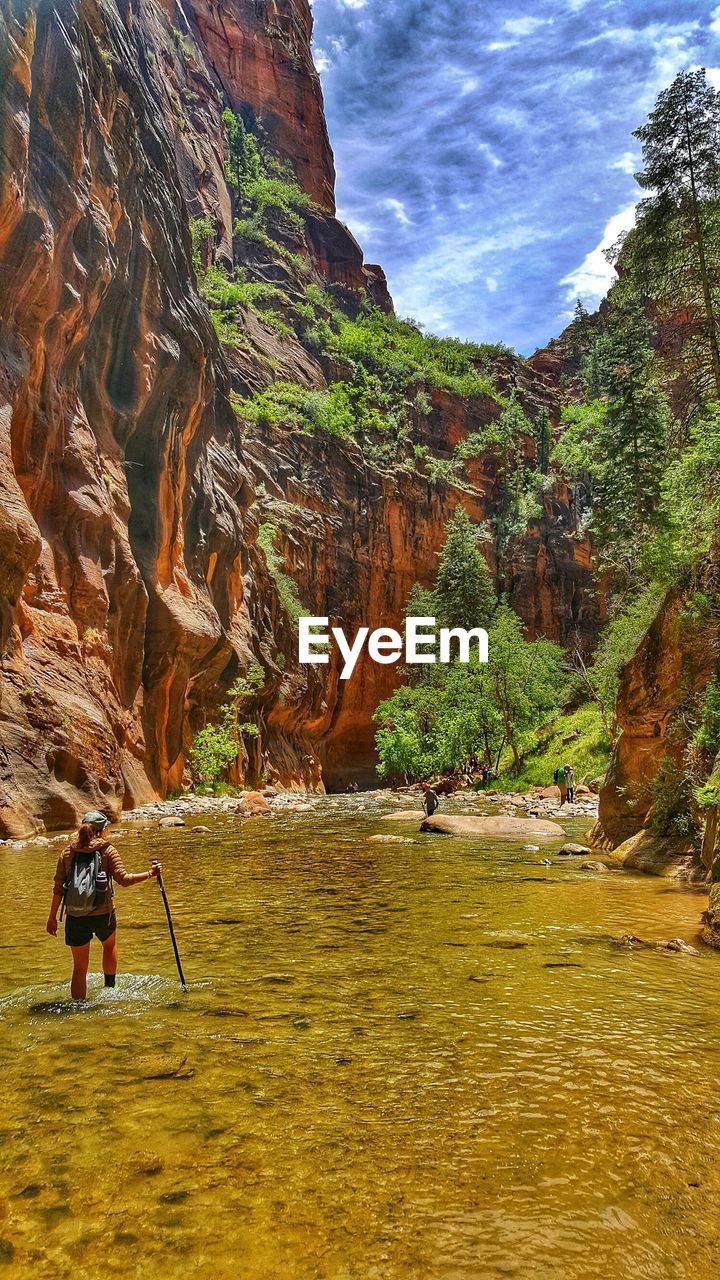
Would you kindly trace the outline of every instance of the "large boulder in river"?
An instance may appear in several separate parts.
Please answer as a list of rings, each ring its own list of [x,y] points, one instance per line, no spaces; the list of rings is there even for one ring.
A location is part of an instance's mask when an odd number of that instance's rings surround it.
[[[707,878],[707,871],[690,842],[681,838],[657,836],[651,829],[643,829],[615,849],[611,858],[625,869],[681,880],[694,882],[703,881]]]
[[[436,814],[421,823],[421,831],[461,835],[477,835],[492,839],[526,840],[531,836],[537,839],[562,840],[566,833],[558,823],[547,820],[506,816],[471,817],[460,815],[442,815]]]
[[[236,808],[236,812],[242,816],[266,816],[272,814],[272,809],[268,799],[260,792],[252,791],[243,795],[239,801]]]

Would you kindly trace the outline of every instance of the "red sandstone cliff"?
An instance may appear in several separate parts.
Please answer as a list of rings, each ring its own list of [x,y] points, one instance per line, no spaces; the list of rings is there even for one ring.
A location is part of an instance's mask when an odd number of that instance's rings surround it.
[[[237,672],[260,660],[268,676],[258,704],[265,745],[282,777],[316,785],[312,756],[319,755],[330,783],[373,765],[371,712],[397,679],[395,670],[366,664],[343,686],[334,667],[307,673],[294,665],[294,635],[256,538],[259,523],[284,505],[278,545],[305,605],[354,626],[398,622],[412,582],[432,580],[450,509],[460,501],[479,519],[492,515],[498,492],[491,458],[476,461],[464,489],[430,483],[416,472],[381,473],[366,464],[357,445],[277,430],[246,441],[229,403],[230,386],[263,387],[272,373],[321,386],[325,372],[294,339],[279,341],[253,314],[246,316],[247,343],[240,354],[222,351],[196,286],[188,219],[212,211],[220,254],[232,255],[231,205],[224,177],[222,109],[250,110],[321,209],[310,217],[303,251],[310,275],[390,305],[382,271],[363,265],[360,247],[333,216],[333,169],[319,86],[309,53],[310,13],[306,0],[194,0],[121,0],[116,10],[87,0],[36,1],[22,7],[0,0],[0,834],[68,825],[90,804],[116,810],[181,784],[191,733],[212,713]],[[544,515],[495,570],[532,633],[566,639],[576,628],[589,639],[596,614],[587,543],[575,540],[568,492],[556,485],[546,493]],[[490,407],[438,394],[416,437],[439,456],[487,417]],[[499,376],[552,409],[554,391],[542,374],[511,360]],[[268,272],[288,274],[285,262],[268,261]]]

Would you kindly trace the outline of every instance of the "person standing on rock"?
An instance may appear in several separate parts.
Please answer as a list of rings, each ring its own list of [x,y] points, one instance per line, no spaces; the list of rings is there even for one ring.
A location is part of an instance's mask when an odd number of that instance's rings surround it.
[[[567,791],[566,794],[568,803],[574,803],[575,785],[575,776],[572,766],[564,766]]]
[[[123,887],[142,883],[158,876],[162,870],[161,864],[153,863],[148,871],[127,873],[116,849],[103,835],[110,820],[98,810],[86,814],[76,835],[61,853],[55,873],[53,896],[46,929],[51,936],[57,936],[59,909],[65,910],[65,942],[71,949],[73,960],[71,995],[74,1000],[84,1000],[86,993],[91,941],[94,935],[102,944],[105,987],[114,987],[117,969],[116,921],[112,884],[113,880]]]
[[[439,805],[439,798],[437,792],[427,784],[423,782],[422,786],[423,792],[423,799],[422,804],[426,817],[431,817],[435,812]]]

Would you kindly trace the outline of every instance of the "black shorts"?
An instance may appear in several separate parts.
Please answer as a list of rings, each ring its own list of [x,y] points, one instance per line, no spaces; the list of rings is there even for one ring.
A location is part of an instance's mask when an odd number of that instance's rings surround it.
[[[116,912],[78,917],[67,915],[65,919],[65,942],[67,946],[76,947],[87,945],[95,935],[99,941],[104,942],[116,931]]]

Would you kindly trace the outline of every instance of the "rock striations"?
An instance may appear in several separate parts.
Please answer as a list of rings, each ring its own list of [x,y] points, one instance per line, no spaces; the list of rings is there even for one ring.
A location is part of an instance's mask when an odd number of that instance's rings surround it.
[[[241,350],[224,351],[197,286],[190,221],[212,214],[220,261],[235,262],[232,200],[225,179],[224,109],[254,120],[270,148],[314,202],[298,252],[307,277],[343,291],[347,307],[367,296],[386,311],[391,305],[382,270],[366,264],[353,236],[334,216],[334,171],[317,74],[310,54],[311,12],[307,0],[28,0],[0,0],[0,836],[67,826],[86,808],[100,806],[113,813],[181,786],[193,732],[213,714],[235,676],[260,661],[267,677],[255,709],[262,728],[262,749],[280,781],[298,786],[343,785],[357,771],[373,772],[372,711],[398,678],[394,669],[366,663],[344,687],[334,666],[309,673],[297,667],[293,626],[257,538],[260,524],[281,503],[285,514],[276,549],[306,608],[353,625],[398,624],[413,581],[431,582],[449,513],[461,501],[478,521],[492,515],[499,495],[491,458],[479,457],[463,487],[370,466],[354,443],[268,426],[245,438],[230,393],[261,389],[275,376],[321,387],[328,371],[293,338],[281,339],[249,309]],[[545,491],[543,513],[492,568],[533,634],[590,639],[597,622],[588,543],[577,533],[571,493],[553,484]],[[436,391],[414,439],[440,458],[495,410],[491,406]],[[555,415],[558,402],[548,373],[508,357],[498,376]],[[269,281],[290,268],[270,253],[265,265]],[[259,750],[249,750],[248,775],[258,774]]]

